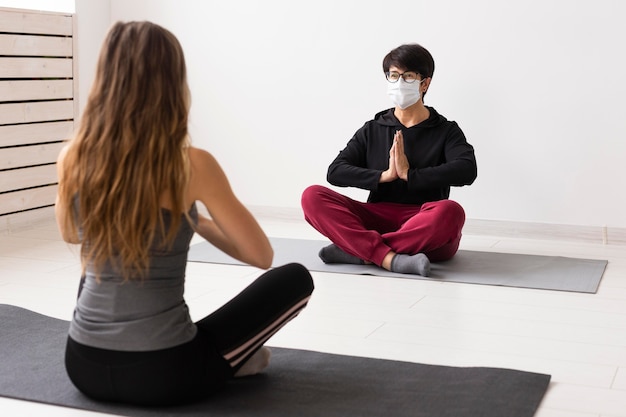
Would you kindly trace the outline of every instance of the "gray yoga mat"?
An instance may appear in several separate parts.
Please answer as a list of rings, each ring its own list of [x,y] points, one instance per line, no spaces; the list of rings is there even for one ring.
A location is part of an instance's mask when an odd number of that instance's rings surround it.
[[[353,274],[364,274],[397,278],[426,279],[450,282],[479,284],[588,293],[596,293],[601,279],[607,264],[607,260],[597,260],[562,257],[460,250],[451,260],[439,263],[433,263],[430,277],[426,278],[418,275],[394,273],[372,265],[326,264],[319,258],[318,253],[322,247],[328,245],[330,241],[281,238],[270,238],[275,253],[273,265],[276,266],[291,262],[299,262],[312,271]],[[203,242],[192,245],[187,259],[192,262],[200,262],[241,265],[242,263],[225,254],[207,242]]]
[[[256,376],[233,380],[226,388],[207,400],[184,406],[161,408],[145,408],[96,402],[85,397],[72,386],[64,370],[63,357],[69,323],[18,307],[0,304],[0,396],[126,416],[162,417],[166,416],[297,417],[344,417],[348,416],[371,417],[387,416],[402,417],[533,417],[549,385],[550,375],[506,369],[482,367],[449,367],[331,354],[302,350],[273,348],[272,364],[264,373]]]

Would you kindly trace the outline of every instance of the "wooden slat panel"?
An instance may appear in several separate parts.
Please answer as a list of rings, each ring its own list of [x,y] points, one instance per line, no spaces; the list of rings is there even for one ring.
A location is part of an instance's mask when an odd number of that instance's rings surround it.
[[[0,55],[23,56],[61,57],[69,57],[73,55],[73,48],[72,37],[59,37],[28,35],[22,35],[0,34]],[[3,27],[0,27],[0,31],[2,31]]]
[[[72,15],[53,13],[32,12],[22,11],[12,11],[5,9],[0,10],[0,26],[3,32],[16,33],[43,34],[62,35],[71,36],[73,28],[72,19]]]
[[[77,40],[73,41],[73,79],[74,87],[73,89],[76,93],[74,97],[74,119],[77,121],[81,112],[81,100],[79,96],[80,87],[79,83],[80,79],[79,62],[79,43]],[[78,34],[78,19],[74,18],[73,20],[73,29],[74,33]]]
[[[73,74],[72,62],[72,58],[22,58],[0,57],[0,78],[72,78]]]
[[[73,80],[11,80],[9,81],[0,81],[0,102],[5,101],[13,101],[46,100],[73,98]]]
[[[43,187],[7,193],[0,194],[0,215],[9,213],[22,211],[54,204],[56,198],[56,194],[58,186],[53,185],[51,186]]]
[[[17,168],[52,163],[56,162],[59,152],[65,144],[63,141],[58,143],[54,143],[39,145],[10,148],[0,148],[0,170]]]
[[[55,162],[61,149],[73,134],[75,109],[77,105],[72,98],[75,84],[73,56],[76,50],[72,37],[76,25],[72,14],[0,8],[0,216],[7,218],[14,216],[26,216],[54,204],[57,188],[56,183],[57,179]]]
[[[56,164],[52,164],[14,170],[0,171],[0,193],[10,191],[56,183],[57,179]]]
[[[54,206],[46,206],[48,207],[39,208],[20,212],[8,215],[0,216],[0,234],[3,232],[2,227],[4,226],[6,231],[11,232],[18,232],[27,229],[31,229],[39,225],[49,225],[50,221],[54,220]]]
[[[45,121],[62,120],[73,119],[74,106],[72,100],[62,100],[60,101],[34,102],[28,102],[0,104],[0,125],[5,124],[10,124],[29,123]]]
[[[65,121],[63,122],[56,122],[16,125],[0,126],[0,147],[14,146],[17,145],[50,142],[70,139],[73,134],[74,128],[74,121]]]

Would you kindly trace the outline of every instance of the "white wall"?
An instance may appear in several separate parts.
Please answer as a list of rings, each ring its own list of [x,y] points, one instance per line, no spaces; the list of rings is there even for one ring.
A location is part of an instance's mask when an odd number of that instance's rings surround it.
[[[81,26],[81,59],[85,49],[99,49],[104,18],[107,25],[116,20],[151,20],[173,30],[185,48],[193,97],[191,134],[196,145],[212,151],[222,164],[240,198],[248,205],[298,208],[301,191],[309,184],[324,183],[327,165],[360,126],[380,110],[389,106],[381,66],[383,55],[403,42],[420,42],[435,56],[436,71],[425,102],[459,123],[476,150],[480,175],[473,186],[452,190],[452,197],[466,207],[468,218],[592,226],[626,227],[626,200],[622,182],[626,179],[626,65],[624,54],[626,3],[615,0],[597,0],[592,3],[573,0],[529,0],[521,2],[446,0],[430,1],[400,0],[386,3],[372,0],[260,1],[168,0],[77,0],[77,12]],[[88,11],[110,3],[110,16]],[[90,75],[81,72],[81,81],[88,82]],[[365,197],[365,192],[349,192],[352,196]]]
[[[0,7],[34,10],[70,13],[75,13],[75,0],[0,0]]]
[[[76,12],[76,18],[78,50],[77,56],[78,62],[78,80],[79,88],[78,95],[79,107],[81,114],[84,107],[93,80],[96,65],[101,46],[111,24],[111,3],[107,0],[77,0],[75,4]]]

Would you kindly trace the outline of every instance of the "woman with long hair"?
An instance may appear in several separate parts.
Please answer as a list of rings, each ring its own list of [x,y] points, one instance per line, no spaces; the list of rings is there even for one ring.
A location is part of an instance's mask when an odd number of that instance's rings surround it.
[[[151,22],[118,22],[111,27],[100,53],[96,74],[77,133],[58,156],[59,188],[55,215],[64,241],[80,244],[83,272],[77,302],[70,325],[65,358],[68,375],[77,388],[94,399],[144,405],[175,404],[205,398],[233,377],[256,374],[268,366],[270,353],[263,343],[304,308],[314,288],[310,273],[300,264],[289,264],[266,271],[236,297],[199,322],[192,322],[183,294],[188,249],[192,234],[197,233],[233,258],[266,270],[272,265],[273,249],[254,217],[235,196],[220,165],[209,152],[190,146],[187,128],[190,100],[183,49],[173,33]],[[210,216],[199,215],[195,204],[203,204]]]

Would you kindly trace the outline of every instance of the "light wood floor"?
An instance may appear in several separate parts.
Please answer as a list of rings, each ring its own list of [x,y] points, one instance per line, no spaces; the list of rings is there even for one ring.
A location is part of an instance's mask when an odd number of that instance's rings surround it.
[[[269,341],[268,345],[315,350],[325,352],[455,366],[487,366],[517,369],[552,374],[552,382],[536,417],[626,417],[626,246],[591,244],[568,241],[515,239],[491,236],[465,235],[461,245],[462,249],[554,255],[610,260],[597,294],[584,294],[429,281],[322,273],[313,272],[316,288],[308,308]],[[76,249],[62,242],[53,222],[45,222],[31,229],[0,235],[0,303],[17,305],[68,321],[71,316],[78,283],[79,269]],[[233,296],[261,272],[252,267],[189,263],[186,296],[194,319],[199,319]],[[0,416],[93,416],[102,414],[0,398]],[[302,221],[268,216],[259,220],[269,236],[320,239],[320,235]]]

